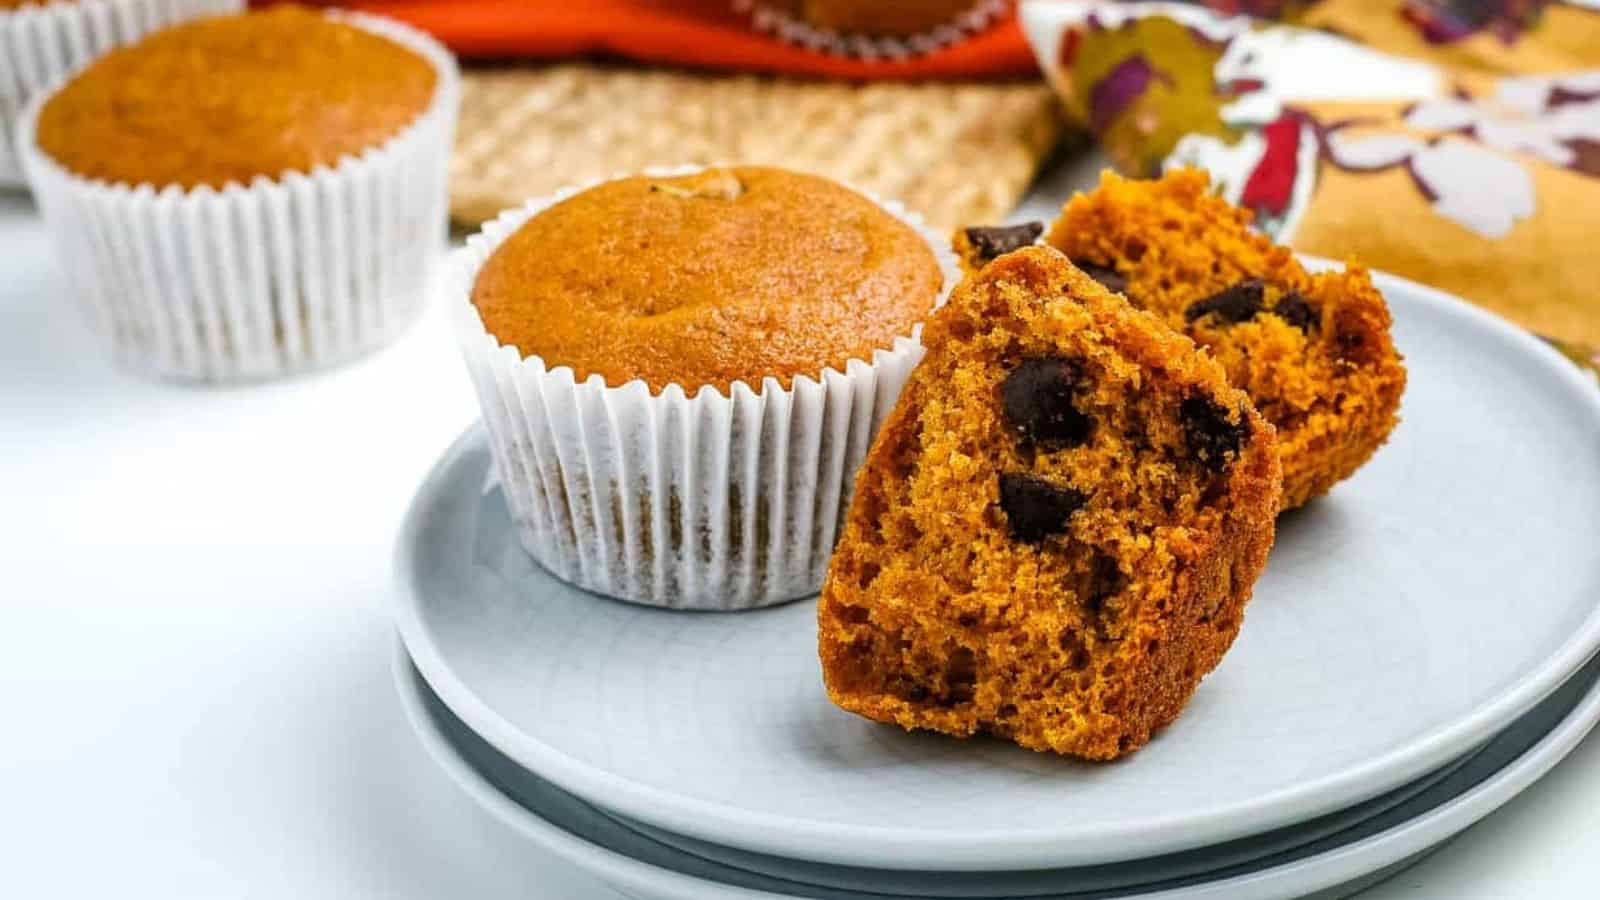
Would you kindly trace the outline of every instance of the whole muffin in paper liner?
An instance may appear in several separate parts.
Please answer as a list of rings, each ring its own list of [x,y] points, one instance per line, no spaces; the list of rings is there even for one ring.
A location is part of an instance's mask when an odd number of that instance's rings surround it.
[[[546,569],[586,589],[644,605],[715,610],[749,609],[802,597],[818,590],[859,461],[919,353],[920,322],[955,278],[955,262],[919,220],[894,204],[875,201],[820,178],[767,168],[662,169],[536,200],[491,222],[454,258],[445,288],[484,413],[502,485],[525,547]]]

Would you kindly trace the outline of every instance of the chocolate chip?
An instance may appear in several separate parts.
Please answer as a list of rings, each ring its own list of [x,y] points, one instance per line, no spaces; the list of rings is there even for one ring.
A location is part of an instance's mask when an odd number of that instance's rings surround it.
[[[1179,413],[1184,430],[1196,458],[1213,471],[1220,472],[1226,468],[1229,455],[1236,455],[1250,433],[1249,425],[1242,416],[1237,424],[1229,421],[1227,409],[1208,399],[1196,396],[1181,401]]]
[[[1249,320],[1262,311],[1265,291],[1263,281],[1251,277],[1212,295],[1195,302],[1186,309],[1185,320],[1191,322],[1206,315],[1215,314],[1224,322],[1237,323]]]
[[[1000,506],[1008,517],[1011,535],[1018,540],[1030,543],[1039,543],[1049,536],[1065,531],[1071,515],[1087,502],[1088,496],[1071,488],[1057,486],[1044,479],[1021,473],[1003,473],[999,476]]]
[[[1112,267],[1084,261],[1071,260],[1074,265],[1094,280],[1114,293],[1125,293],[1127,286],[1127,278]]]
[[[1097,616],[1103,611],[1106,601],[1120,593],[1127,587],[1128,579],[1121,571],[1115,559],[1101,551],[1095,551],[1086,599],[1089,610]]]
[[[1280,299],[1272,312],[1283,319],[1292,326],[1304,332],[1309,332],[1320,320],[1320,315],[1304,296],[1296,292],[1291,292]]]
[[[1073,393],[1078,374],[1077,367],[1070,361],[1054,357],[1026,358],[1006,376],[1001,388],[1004,415],[1026,440],[1045,446],[1078,446],[1088,439],[1092,426],[1091,420],[1072,405]]]
[[[950,654],[946,672],[947,691],[942,700],[947,704],[968,702],[974,697],[978,671],[976,655],[970,648],[959,647]]]
[[[1003,255],[1033,244],[1044,231],[1043,223],[1035,221],[1013,226],[972,227],[964,230],[967,240],[977,252],[980,259],[986,262]]]
[[[891,691],[906,700],[915,703],[920,703],[928,700],[932,693],[926,685],[914,682],[904,676],[898,676],[891,685]]]

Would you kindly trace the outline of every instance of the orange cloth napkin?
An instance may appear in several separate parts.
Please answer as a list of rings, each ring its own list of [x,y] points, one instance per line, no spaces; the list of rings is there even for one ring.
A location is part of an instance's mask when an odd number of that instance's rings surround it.
[[[493,58],[551,58],[593,53],[613,54],[644,62],[851,79],[978,78],[1024,75],[1036,72],[1036,64],[1012,12],[1005,15],[998,23],[947,48],[899,61],[872,61],[836,56],[794,46],[754,29],[748,16],[734,11],[732,0],[422,0],[340,0],[330,5],[383,14],[431,32],[462,56]]]

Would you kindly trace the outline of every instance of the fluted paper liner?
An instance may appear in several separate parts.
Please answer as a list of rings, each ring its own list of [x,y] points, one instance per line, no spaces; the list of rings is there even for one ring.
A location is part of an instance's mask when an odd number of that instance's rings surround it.
[[[119,366],[162,377],[213,381],[273,377],[324,367],[368,352],[387,342],[413,320],[427,298],[447,237],[446,175],[459,97],[459,78],[453,56],[433,39],[398,22],[364,14],[331,12],[329,16],[394,40],[428,59],[439,73],[434,98],[418,118],[393,138],[358,155],[342,157],[335,166],[254,179],[248,186],[231,183],[223,189],[133,186],[91,180],[65,170],[38,147],[33,133],[47,93],[33,99],[21,121],[17,148],[73,290]]]
[[[868,61],[896,61],[930,53],[955,44],[988,27],[1001,17],[1010,5],[1008,0],[978,0],[971,8],[948,23],[915,35],[881,36],[844,33],[817,27],[782,10],[771,7],[758,0],[733,0],[736,11],[749,15],[755,27],[789,44],[832,55],[857,58]]]
[[[524,547],[545,569],[587,590],[641,604],[683,609],[736,610],[766,606],[814,594],[820,587],[857,471],[875,433],[921,355],[920,326],[864,360],[852,359],[843,369],[793,377],[790,389],[771,376],[756,387],[736,381],[727,395],[704,385],[691,397],[676,383],[653,395],[642,379],[610,388],[598,374],[578,383],[570,366],[549,366],[538,356],[525,357],[490,334],[470,298],[478,271],[497,246],[533,215],[579,191],[576,187],[526,204],[487,223],[448,263],[442,285],[479,398],[501,484]],[[946,242],[896,203],[876,202],[923,234],[938,258],[945,279],[940,304],[960,275]],[[643,173],[658,178],[700,171],[691,167]]]
[[[37,4],[0,12],[0,186],[22,186],[23,171],[15,150],[15,121],[30,100],[88,62],[115,47],[135,41],[148,32],[193,17],[239,11],[245,0],[80,0],[68,3],[52,3],[41,0]]]

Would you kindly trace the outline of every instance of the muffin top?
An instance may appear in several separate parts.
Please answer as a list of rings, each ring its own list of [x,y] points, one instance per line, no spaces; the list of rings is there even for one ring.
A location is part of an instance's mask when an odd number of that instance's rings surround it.
[[[65,168],[80,175],[114,183],[219,187],[292,171],[305,172],[383,143],[401,131],[428,107],[438,76],[429,60],[391,40],[299,7],[279,7],[270,11],[197,19],[152,33],[134,44],[108,52],[56,92],[42,108],[36,133],[39,146]]]
[[[478,274],[471,296],[487,328],[498,340],[553,367],[570,365],[579,381],[599,373],[611,387],[642,378],[654,393],[675,382],[691,395],[706,384],[726,393],[733,382],[744,381],[756,390],[767,375],[788,386],[796,375],[818,376],[826,366],[842,370],[849,359],[871,360],[872,352],[909,333],[935,303],[943,276],[926,239],[868,199],[824,178],[768,168],[713,168],[690,176],[624,178],[584,191],[533,216],[495,250]]]

